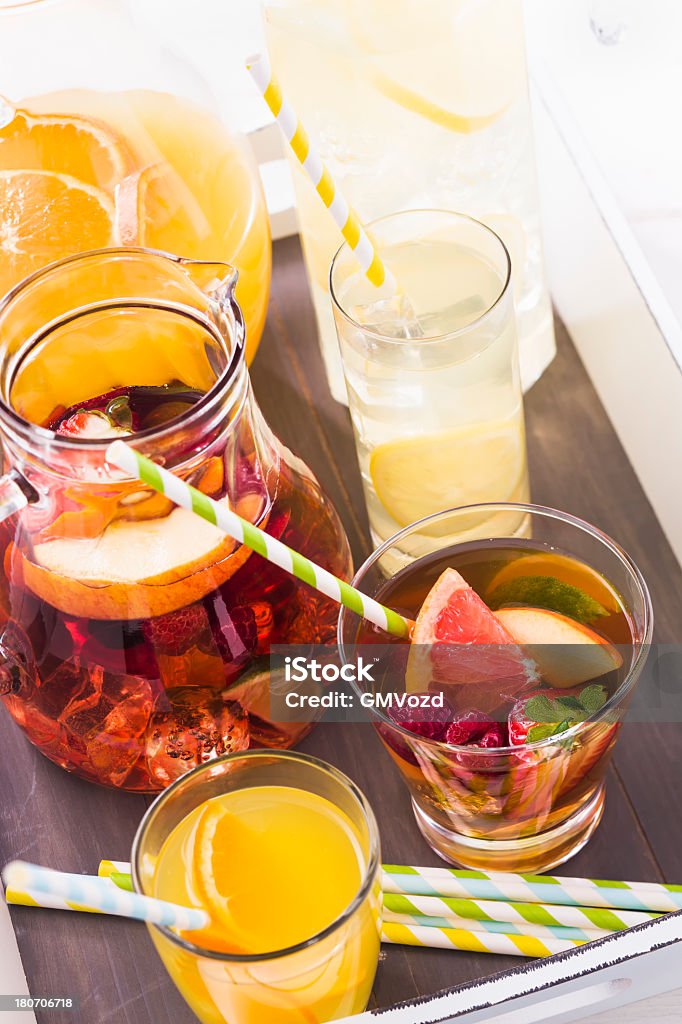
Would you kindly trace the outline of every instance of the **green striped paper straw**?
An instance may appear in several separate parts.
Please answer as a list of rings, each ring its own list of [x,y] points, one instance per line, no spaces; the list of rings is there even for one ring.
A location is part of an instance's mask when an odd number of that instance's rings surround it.
[[[610,909],[571,906],[515,903],[500,901],[442,897],[385,892],[383,896],[384,922],[414,926],[464,930],[511,935],[523,935],[546,939],[560,939],[586,942],[648,921],[661,915],[654,913],[622,911],[617,914]],[[99,866],[99,874],[110,879],[122,888],[132,889],[129,863],[102,860]]]
[[[121,889],[105,878],[60,872],[21,861],[13,861],[6,865],[2,872],[7,902],[59,909],[100,913],[140,920],[153,924],[185,931],[199,930],[209,924],[208,914],[202,910],[182,906]]]
[[[667,913],[682,909],[682,886],[657,883],[628,882],[526,874],[519,874],[460,869],[383,865],[382,885],[385,892],[412,895],[479,899],[520,903],[530,903]]]
[[[236,540],[333,600],[343,605],[389,633],[401,637],[409,636],[412,623],[397,613],[362,593],[260,529],[131,448],[119,439],[107,447],[106,458],[108,462],[163,494],[176,504],[193,512],[222,530]]]
[[[461,926],[473,928],[475,921],[486,929],[512,931],[514,926],[522,929],[523,934],[528,927],[533,935],[538,928],[546,928],[557,937],[592,938],[622,930],[648,921],[661,915],[656,913],[629,911],[616,912],[611,909],[534,903],[526,903],[434,896],[385,892],[384,907],[387,913],[440,920],[457,920]],[[576,933],[571,936],[564,932],[568,930]]]

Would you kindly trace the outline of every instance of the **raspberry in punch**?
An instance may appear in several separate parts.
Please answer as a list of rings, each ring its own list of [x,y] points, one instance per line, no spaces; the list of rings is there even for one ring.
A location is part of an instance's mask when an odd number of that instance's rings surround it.
[[[22,479],[30,504],[2,524],[1,645],[5,665],[0,681],[4,705],[32,742],[53,761],[87,779],[128,790],[157,791],[209,758],[254,746],[285,748],[296,744],[310,725],[272,721],[269,709],[269,650],[272,643],[325,643],[333,638],[337,612],[333,603],[202,520],[104,463],[104,452],[112,437],[122,437],[203,492],[345,579],[351,572],[349,549],[337,514],[308,469],[273,436],[254,401],[243,356],[241,314],[232,297],[234,278],[225,265],[195,263],[141,250],[108,250],[67,260],[35,275],[1,307],[0,412],[8,464]]]
[[[652,635],[652,611],[646,584],[629,556],[599,530],[571,516],[534,505],[473,506],[443,513],[407,528],[444,538],[442,549],[406,563],[404,537],[400,533],[371,556],[355,577],[355,586],[416,621],[410,641],[389,637],[344,609],[338,622],[342,656],[356,657],[355,644],[372,644],[375,655],[382,649],[383,670],[376,673],[376,690],[443,695],[442,709],[418,708],[419,714],[390,706],[373,712],[374,726],[411,792],[416,821],[429,844],[448,861],[472,868],[537,872],[563,862],[589,840],[603,813],[605,775],[627,702],[642,669]],[[454,546],[446,538],[459,529],[467,541]],[[490,516],[496,524],[497,536],[489,536]]]

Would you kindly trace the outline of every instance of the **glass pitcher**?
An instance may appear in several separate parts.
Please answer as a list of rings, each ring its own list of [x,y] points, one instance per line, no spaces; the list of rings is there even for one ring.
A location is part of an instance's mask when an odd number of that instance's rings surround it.
[[[237,293],[247,324],[247,357],[252,358],[262,333],[267,305],[271,266],[269,225],[257,170],[242,139],[232,134],[211,110],[212,102],[196,70],[164,52],[139,17],[140,5],[124,0],[0,0],[0,295],[36,269],[67,255],[108,246],[127,245],[159,248],[194,259],[228,261],[241,273]]]
[[[347,540],[335,511],[309,470],[273,436],[254,401],[244,357],[242,314],[233,296],[237,273],[228,265],[194,262],[143,249],[109,249],[68,258],[34,274],[0,303],[0,420],[7,474],[1,481],[0,614],[2,620],[0,690],[5,706],[33,743],[53,761],[87,779],[128,790],[154,791],[216,755],[253,746],[290,747],[308,730],[306,724],[279,724],[269,718],[269,647],[276,643],[323,643],[333,639],[338,609],[333,603],[187,511],[105,464],[104,453],[112,435],[130,436],[133,446],[339,576],[349,578],[351,563]]]

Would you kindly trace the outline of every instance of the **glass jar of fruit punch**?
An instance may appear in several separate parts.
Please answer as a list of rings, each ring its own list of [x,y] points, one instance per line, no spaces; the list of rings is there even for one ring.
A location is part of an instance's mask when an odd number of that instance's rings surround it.
[[[208,758],[249,746],[290,747],[307,728],[269,720],[269,648],[272,643],[323,643],[334,638],[336,605],[192,514],[105,464],[104,453],[112,436],[129,436],[134,447],[345,579],[352,571],[348,544],[336,513],[309,470],[273,436],[254,401],[244,358],[242,314],[233,297],[236,274],[228,265],[193,262],[146,250],[110,249],[69,258],[34,274],[0,304],[0,423],[8,473],[0,482],[2,552],[0,582],[1,652],[0,693],[7,709],[32,742],[53,761],[89,780],[131,790],[156,791]]]

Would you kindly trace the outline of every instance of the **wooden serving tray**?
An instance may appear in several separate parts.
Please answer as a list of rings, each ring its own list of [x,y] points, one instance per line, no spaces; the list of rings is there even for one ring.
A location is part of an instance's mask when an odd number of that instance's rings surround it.
[[[682,573],[564,328],[557,323],[558,357],[526,398],[533,500],[582,516],[614,536],[636,560],[651,587],[660,643],[677,640],[682,606]],[[297,238],[277,241],[269,321],[252,374],[256,394],[274,431],[311,466],[339,509],[358,566],[371,549],[348,411],[330,398],[317,344],[316,327]],[[78,1011],[36,1011],[37,1024],[192,1024],[193,1016],[163,968],[143,927],[123,920],[12,907],[11,916],[30,991],[36,995],[71,995],[80,999]],[[110,791],[87,784],[56,768],[32,748],[0,708],[0,863],[19,857],[65,870],[93,872],[102,856],[128,860],[133,834],[151,798]],[[625,725],[609,775],[605,817],[593,840],[564,870],[571,875],[637,880],[682,882],[682,815],[676,782],[682,760],[682,725]],[[369,725],[322,725],[307,738],[301,748],[334,764],[351,776],[368,795],[379,821],[384,861],[427,865],[438,862],[416,830],[406,789]],[[371,1006],[380,1008],[487,977],[525,962],[500,956],[389,947],[382,954]]]

